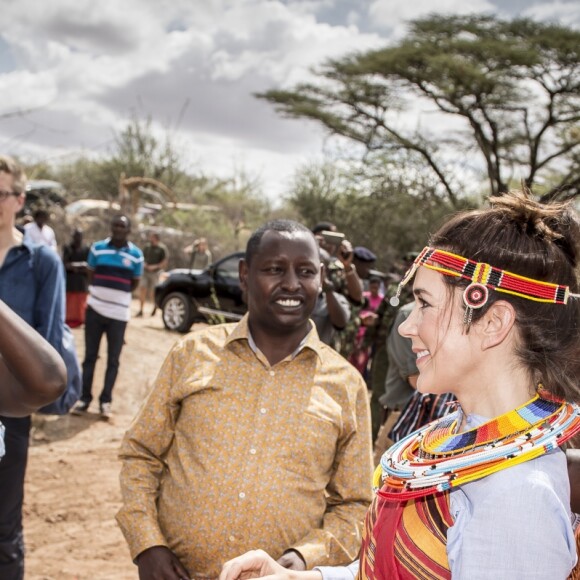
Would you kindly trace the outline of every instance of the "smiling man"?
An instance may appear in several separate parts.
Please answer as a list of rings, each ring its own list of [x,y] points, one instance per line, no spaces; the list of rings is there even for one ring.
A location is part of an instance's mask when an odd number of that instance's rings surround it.
[[[369,413],[365,383],[351,365],[319,339],[310,319],[321,285],[321,267],[317,244],[310,230],[295,222],[280,220],[264,225],[249,238],[245,258],[240,264],[240,280],[248,303],[248,313],[239,323],[207,327],[182,339],[168,355],[148,400],[125,437],[121,450],[123,506],[117,517],[139,569],[139,579],[215,578],[226,560],[257,546],[272,552],[283,566],[298,570],[324,564],[350,562],[356,555],[364,512],[371,499],[371,455]]]

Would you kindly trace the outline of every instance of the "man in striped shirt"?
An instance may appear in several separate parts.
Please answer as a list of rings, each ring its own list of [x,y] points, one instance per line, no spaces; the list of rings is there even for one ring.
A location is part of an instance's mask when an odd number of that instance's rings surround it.
[[[140,249],[127,239],[131,229],[130,221],[125,215],[116,215],[111,222],[111,237],[94,243],[91,248],[88,259],[89,287],[85,325],[85,358],[83,364],[83,390],[81,398],[72,412],[78,414],[87,412],[92,400],[92,386],[95,366],[102,336],[106,334],[108,350],[107,365],[104,382],[104,386],[99,398],[101,416],[108,420],[111,416],[112,392],[118,372],[121,352],[127,323],[130,318],[130,309],[132,292],[138,285],[143,269],[143,255]]]

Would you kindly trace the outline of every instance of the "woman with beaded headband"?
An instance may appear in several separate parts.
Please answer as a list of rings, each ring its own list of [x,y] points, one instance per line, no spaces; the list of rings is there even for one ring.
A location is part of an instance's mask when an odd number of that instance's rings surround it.
[[[452,392],[459,402],[458,410],[408,435],[385,453],[375,474],[376,495],[363,527],[360,560],[344,567],[324,567],[301,573],[284,570],[262,551],[250,552],[225,564],[219,580],[271,575],[286,579],[297,574],[302,580],[403,579],[566,579],[577,563],[566,458],[559,446],[580,431],[580,385],[580,306],[577,271],[579,258],[580,225],[567,205],[543,205],[529,199],[528,192],[515,192],[491,199],[491,208],[458,214],[445,224],[432,238],[401,283],[414,282],[415,309],[398,331],[411,339],[419,370],[418,391],[435,393]]]

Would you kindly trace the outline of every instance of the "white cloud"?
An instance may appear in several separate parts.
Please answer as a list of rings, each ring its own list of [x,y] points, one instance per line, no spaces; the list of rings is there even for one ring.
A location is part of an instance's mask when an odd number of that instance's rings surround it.
[[[522,16],[530,17],[537,20],[548,21],[554,21],[571,27],[580,28],[580,3],[577,1],[571,1],[567,2],[559,0],[543,3],[531,6],[522,12]]]
[[[125,125],[132,110],[151,115],[159,132],[169,125],[184,144],[183,153],[203,164],[202,170],[226,172],[242,160],[251,172],[262,174],[267,192],[282,191],[294,165],[321,150],[324,131],[313,123],[286,120],[277,115],[272,106],[251,96],[272,87],[288,87],[312,77],[309,69],[328,58],[379,47],[404,30],[403,21],[435,11],[460,13],[494,11],[492,0],[474,0],[469,3],[451,0],[403,2],[392,0],[186,0],[56,0],[41,3],[37,0],[2,0],[2,50],[11,57],[0,61],[6,72],[0,74],[0,115],[18,109],[39,108],[32,114],[0,121],[0,149],[31,157],[60,155],[81,150],[103,152],[113,133]],[[571,4],[559,1],[529,7],[529,14],[540,19],[546,17],[577,18]],[[384,35],[363,29],[369,23],[373,31],[382,30]]]
[[[435,3],[431,0],[418,0],[403,2],[399,0],[373,0],[369,7],[369,17],[375,26],[392,32],[393,36],[398,38],[404,34],[406,21],[422,17],[435,12],[439,14],[466,14],[495,11],[496,7],[489,0],[472,0],[468,2],[461,0],[439,0]]]
[[[39,11],[35,0],[20,0],[3,6],[3,37],[10,47],[18,68],[0,76],[0,91],[15,98],[3,98],[0,114],[18,108],[43,107],[27,118],[0,124],[0,143],[9,144],[21,154],[39,155],[50,150],[51,143],[59,153],[87,148],[100,149],[114,131],[124,126],[132,108],[154,117],[156,130],[176,123],[182,108],[188,103],[179,130],[190,146],[190,155],[223,168],[223,160],[242,157],[269,176],[287,174],[296,156],[320,149],[321,130],[312,124],[282,120],[269,104],[254,99],[252,93],[278,86],[288,86],[309,77],[308,68],[329,57],[382,45],[384,40],[374,33],[364,34],[354,25],[331,25],[316,19],[320,10],[332,10],[333,0],[285,3],[275,0],[126,0],[121,4],[113,0],[52,0]]]

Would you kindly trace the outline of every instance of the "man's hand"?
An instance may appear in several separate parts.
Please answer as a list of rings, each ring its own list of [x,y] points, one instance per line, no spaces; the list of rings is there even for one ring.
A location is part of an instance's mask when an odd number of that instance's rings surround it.
[[[179,560],[176,555],[164,546],[155,546],[146,550],[139,554],[136,560],[139,574],[139,580],[189,580],[190,576]]]
[[[341,242],[338,254],[338,257],[343,264],[346,269],[350,268],[353,261],[354,255],[353,247],[350,241],[345,239]]]
[[[306,563],[297,551],[293,550],[289,550],[280,557],[277,562],[282,566],[287,569],[293,570],[302,571],[306,570]]]

